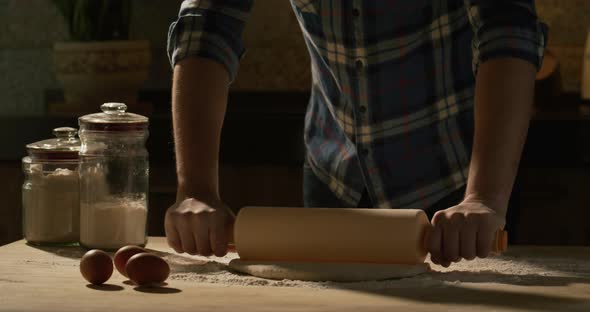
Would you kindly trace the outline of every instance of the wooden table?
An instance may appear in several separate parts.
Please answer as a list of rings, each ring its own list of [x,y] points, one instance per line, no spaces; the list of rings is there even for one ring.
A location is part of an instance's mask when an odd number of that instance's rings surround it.
[[[76,247],[73,253],[65,254],[54,248],[39,248],[28,246],[22,240],[0,248],[0,311],[189,311],[207,310],[232,311],[430,311],[590,311],[590,272],[583,268],[566,265],[562,267],[584,272],[564,272],[563,276],[548,276],[537,278],[523,278],[514,283],[495,283],[471,279],[455,273],[449,277],[461,280],[440,285],[421,285],[410,282],[407,287],[363,291],[350,288],[343,284],[337,289],[253,286],[233,286],[172,280],[164,288],[138,288],[124,281],[123,277],[115,272],[106,286],[96,287],[87,284],[82,278],[78,270],[79,256],[84,252]],[[510,247],[511,262],[525,254],[534,257],[561,257],[581,261],[590,258],[590,248],[544,247]],[[150,238],[149,248],[165,252],[172,252],[166,245],[163,238]]]

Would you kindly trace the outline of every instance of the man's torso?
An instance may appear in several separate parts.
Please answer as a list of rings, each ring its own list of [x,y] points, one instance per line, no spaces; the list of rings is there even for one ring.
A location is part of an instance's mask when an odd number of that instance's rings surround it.
[[[472,69],[471,39],[473,35],[463,0],[402,0],[398,1],[366,0],[333,1],[317,0],[292,0],[293,8],[301,26],[311,57],[313,82],[305,129],[305,141],[308,153],[307,159],[315,174],[342,200],[355,207],[365,187],[375,205],[382,207],[409,208],[426,208],[466,183],[473,132],[473,107],[474,79]]]

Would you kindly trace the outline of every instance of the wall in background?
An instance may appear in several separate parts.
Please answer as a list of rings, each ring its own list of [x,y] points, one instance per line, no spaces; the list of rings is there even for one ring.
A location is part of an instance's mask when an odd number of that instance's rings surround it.
[[[548,44],[550,49],[554,51],[561,63],[561,69],[565,92],[579,92],[580,88],[583,54],[587,33],[590,28],[590,20],[588,17],[590,13],[590,1],[586,0],[536,0],[538,15],[550,26],[550,31]]]
[[[4,26],[0,28],[0,80],[0,115],[41,115],[45,112],[44,90],[60,88],[55,78],[52,66],[52,46],[54,42],[68,39],[67,29],[61,16],[50,0],[0,0],[0,18]],[[257,0],[244,36],[245,44],[249,50],[243,59],[239,77],[232,87],[238,90],[306,90],[309,85],[309,59],[295,18],[288,0]],[[135,0],[131,33],[134,39],[149,39],[153,44],[153,64],[150,77],[145,86],[146,89],[166,89],[170,87],[171,73],[165,49],[168,27],[176,19],[181,0]]]
[[[42,115],[45,109],[44,90],[60,88],[52,71],[51,47],[55,41],[67,40],[68,36],[64,22],[50,0],[0,0],[0,18],[4,26],[0,28],[0,78],[0,115]],[[310,81],[309,58],[296,20],[293,14],[288,0],[256,0],[252,14],[244,35],[245,44],[248,50],[243,59],[238,77],[232,88],[238,90],[276,91],[281,90],[302,91],[308,89]],[[537,0],[538,13],[551,27],[549,44],[561,60],[565,91],[573,92],[579,90],[582,57],[587,30],[590,26],[590,19],[586,18],[590,11],[590,0]],[[165,51],[165,45],[168,26],[176,17],[181,0],[135,0],[135,7],[132,31],[133,38],[149,39],[153,45],[154,63],[149,81],[145,85],[145,89],[167,89],[170,85],[171,73]]]
[[[310,62],[307,50],[296,18],[293,12],[289,0],[254,0],[254,6],[243,36],[247,51],[242,60],[238,76],[233,86],[234,89],[243,90],[270,90],[275,91],[279,90],[300,91],[308,90],[311,82]]]
[[[67,37],[65,25],[50,1],[42,0],[25,1],[11,0],[0,0],[0,18],[3,22],[4,27],[0,27],[0,72],[4,73],[0,77],[0,114],[41,114],[43,92],[45,88],[57,88],[57,83],[50,69],[51,59],[50,51],[53,41],[63,40]]]
[[[0,0],[0,18],[4,26],[0,28],[0,72],[4,73],[0,77],[0,115],[41,115],[45,112],[44,90],[60,88],[54,76],[52,58],[52,47],[54,42],[68,39],[67,27],[62,17],[51,1],[47,0],[31,0],[27,1],[11,0]],[[169,87],[170,81],[170,69],[166,60],[165,45],[168,25],[176,17],[180,1],[150,0],[135,0],[131,33],[132,38],[143,39],[149,39],[153,45],[153,54],[154,64],[149,80],[146,84],[146,88],[153,89]]]

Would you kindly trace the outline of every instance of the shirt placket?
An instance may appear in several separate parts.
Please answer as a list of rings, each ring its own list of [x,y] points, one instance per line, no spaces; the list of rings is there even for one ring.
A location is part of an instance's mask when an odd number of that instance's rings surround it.
[[[352,16],[352,27],[355,43],[353,56],[354,78],[354,83],[357,90],[353,108],[357,119],[356,126],[359,127],[366,124],[368,112],[366,97],[366,67],[367,65],[363,42],[364,42],[363,29],[363,13],[362,0],[353,0],[351,12],[348,13]],[[357,143],[363,141],[359,139],[357,130]]]
[[[365,13],[364,0],[352,0],[351,16],[354,39],[356,43],[353,63],[354,71],[354,82],[356,90],[356,98],[353,102],[353,108],[355,116],[356,135],[355,139],[363,177],[368,192],[373,202],[375,198],[373,191],[374,187],[368,168],[373,168],[371,157],[371,150],[369,134],[362,129],[368,129],[369,125],[369,117],[370,111],[368,105],[368,97],[367,90],[368,88],[367,61],[364,43],[363,21]]]
[[[368,117],[366,78],[366,71],[367,63],[364,51],[363,41],[364,41],[362,29],[362,1],[355,0],[353,3],[352,16],[355,40],[356,44],[355,49],[354,70],[355,70],[355,81],[357,92],[357,98],[354,102],[354,111],[356,116],[357,136],[356,140],[358,149],[361,157],[366,157],[370,153],[369,148],[365,143],[367,141],[362,139],[362,128],[367,125]]]

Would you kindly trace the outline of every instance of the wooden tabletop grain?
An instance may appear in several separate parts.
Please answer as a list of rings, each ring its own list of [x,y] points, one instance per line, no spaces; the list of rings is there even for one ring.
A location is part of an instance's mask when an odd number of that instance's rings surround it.
[[[106,286],[94,287],[81,278],[78,267],[79,257],[85,251],[76,248],[65,255],[56,248],[42,248],[29,246],[22,240],[0,248],[0,311],[180,311],[387,311],[590,311],[590,275],[586,272],[573,273],[569,272],[560,278],[550,277],[528,285],[524,283],[465,282],[448,284],[443,287],[411,284],[406,287],[377,290],[329,289],[253,286],[232,286],[169,280],[169,284],[161,288],[141,288],[128,283],[116,272]],[[549,256],[590,260],[590,248],[558,247],[511,247],[510,251],[512,255],[524,254],[542,257]],[[147,247],[165,252],[173,252],[166,246],[164,238],[151,237]]]

